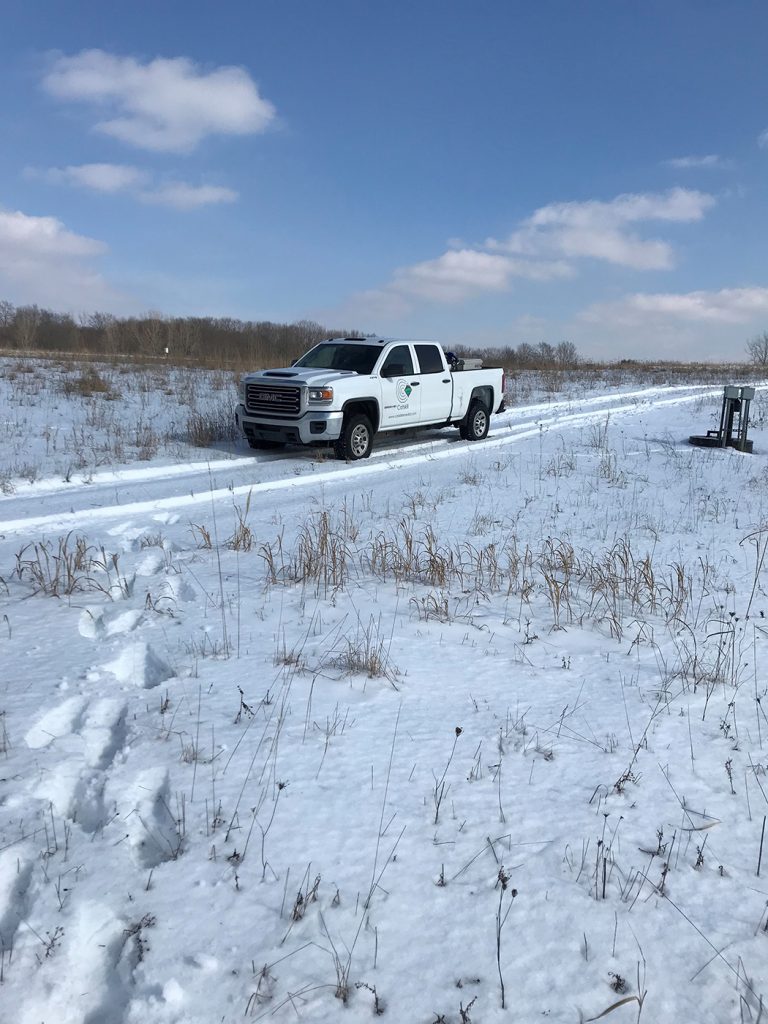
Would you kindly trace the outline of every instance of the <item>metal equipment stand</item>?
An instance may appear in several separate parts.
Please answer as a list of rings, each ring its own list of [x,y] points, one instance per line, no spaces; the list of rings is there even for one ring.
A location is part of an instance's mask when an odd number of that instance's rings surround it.
[[[732,447],[742,452],[753,453],[753,442],[747,439],[750,403],[755,395],[755,389],[751,387],[725,386],[719,428],[708,431],[706,435],[694,435],[689,437],[689,444],[705,447]]]

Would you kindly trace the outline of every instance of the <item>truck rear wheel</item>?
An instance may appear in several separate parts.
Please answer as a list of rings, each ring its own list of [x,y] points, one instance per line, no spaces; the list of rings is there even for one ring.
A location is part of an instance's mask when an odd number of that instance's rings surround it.
[[[478,441],[483,439],[487,436],[489,429],[489,413],[484,404],[478,399],[474,399],[470,404],[466,417],[459,426],[460,435],[463,440]]]
[[[349,461],[355,461],[369,457],[373,446],[373,428],[370,420],[365,414],[357,413],[345,417],[341,434],[335,445],[335,452],[338,459]]]

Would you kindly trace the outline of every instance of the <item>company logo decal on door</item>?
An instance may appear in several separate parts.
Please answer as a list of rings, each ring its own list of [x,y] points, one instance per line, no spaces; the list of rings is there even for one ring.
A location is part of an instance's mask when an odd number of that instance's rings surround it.
[[[409,397],[413,390],[410,385],[403,379],[397,381],[396,390],[397,399],[399,403],[407,403]]]

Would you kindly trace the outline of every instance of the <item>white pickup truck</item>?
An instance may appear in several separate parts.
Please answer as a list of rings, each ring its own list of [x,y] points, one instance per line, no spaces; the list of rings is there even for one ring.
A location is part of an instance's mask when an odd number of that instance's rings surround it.
[[[246,375],[240,383],[236,422],[252,448],[274,448],[286,443],[313,444],[332,442],[338,458],[353,461],[370,456],[375,434],[423,427],[458,426],[462,439],[477,441],[487,436],[490,415],[504,406],[504,371],[500,368],[482,368],[481,361],[449,359],[439,343],[372,338],[334,338],[317,344],[290,367],[264,370]]]

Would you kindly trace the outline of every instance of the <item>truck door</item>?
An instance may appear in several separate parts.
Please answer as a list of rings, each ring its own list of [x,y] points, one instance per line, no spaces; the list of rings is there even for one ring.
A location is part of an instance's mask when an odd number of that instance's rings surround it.
[[[420,423],[421,391],[420,381],[414,373],[414,362],[410,345],[402,344],[393,347],[386,356],[379,372],[381,388],[381,429],[388,429]]]
[[[421,395],[421,423],[445,421],[450,416],[452,403],[452,379],[450,371],[446,368],[444,358],[439,347],[434,344],[415,344],[414,348],[418,362],[418,373],[416,377]]]

